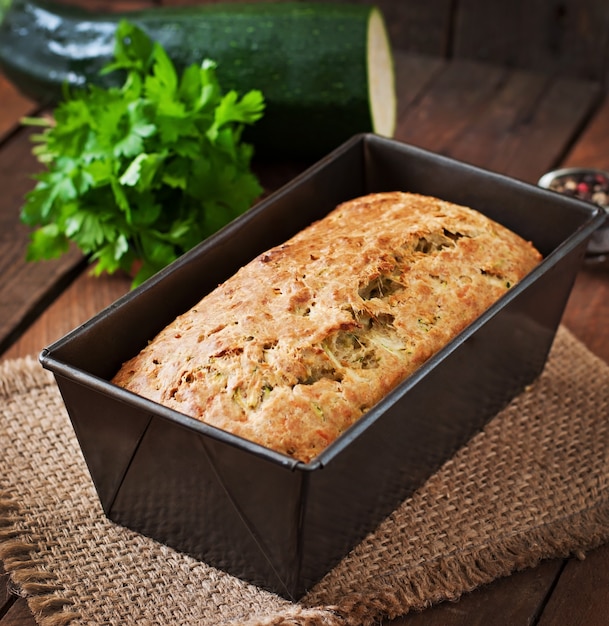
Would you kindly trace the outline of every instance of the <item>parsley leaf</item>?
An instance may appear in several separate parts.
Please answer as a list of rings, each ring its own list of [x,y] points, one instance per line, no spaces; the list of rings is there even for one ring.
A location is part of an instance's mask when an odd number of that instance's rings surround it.
[[[264,113],[264,98],[260,91],[253,90],[240,97],[234,90],[224,94],[216,76],[216,63],[208,59],[184,69],[180,76],[164,49],[136,26],[123,19],[116,29],[114,59],[101,72],[123,72],[123,86],[104,89],[90,84],[85,90],[65,90],[64,100],[54,109],[53,118],[23,118],[23,123],[41,129],[33,138],[35,156],[47,169],[36,176],[36,185],[26,196],[20,219],[33,228],[27,254],[29,260],[55,258],[67,251],[71,240],[91,259],[94,275],[121,270],[130,272],[135,262],[140,268],[134,279],[134,287],[249,208],[263,190],[250,167],[254,147],[241,141],[243,126],[255,123]]]

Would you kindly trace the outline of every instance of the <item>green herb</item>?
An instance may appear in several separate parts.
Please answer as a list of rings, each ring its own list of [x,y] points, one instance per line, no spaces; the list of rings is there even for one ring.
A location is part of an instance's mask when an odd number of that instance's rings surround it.
[[[44,127],[43,132],[34,136],[34,153],[46,169],[36,176],[37,184],[26,196],[20,219],[34,228],[27,254],[28,261],[61,257],[72,241],[92,260],[94,275],[121,269],[131,273],[134,263],[140,266],[132,286],[137,285],[249,208],[263,189],[250,169],[253,147],[240,141],[244,125],[253,123],[263,115],[264,101],[260,91],[250,91],[241,97],[234,91],[223,94],[217,79],[213,60],[186,67],[180,76],[163,48],[137,27],[124,20],[117,27],[114,60],[102,72],[124,72],[123,86],[104,89],[91,85],[82,90],[70,92],[66,86],[63,100],[54,111],[53,120],[25,117],[23,124]]]

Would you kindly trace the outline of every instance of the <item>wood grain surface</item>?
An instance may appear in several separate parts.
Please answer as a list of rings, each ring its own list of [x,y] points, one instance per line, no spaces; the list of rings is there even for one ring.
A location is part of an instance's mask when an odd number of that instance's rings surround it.
[[[396,55],[399,96],[398,139],[534,183],[544,171],[562,165],[583,165],[609,169],[609,105],[598,81],[545,74],[467,59],[448,60],[423,54],[401,52]],[[91,317],[129,289],[128,276],[90,277],[81,256],[77,251],[58,261],[32,264],[24,260],[28,231],[18,219],[23,196],[33,183],[31,175],[36,169],[27,130],[19,127],[19,117],[36,109],[34,104],[19,96],[0,76],[0,320],[0,353],[4,359],[39,353],[42,348]],[[606,624],[609,611],[609,548],[605,546],[591,553],[585,560],[554,560],[469,593],[458,602],[444,604],[394,621],[393,625],[426,626],[488,625],[498,626],[586,624],[592,626]],[[562,321],[597,355],[609,362],[609,270],[603,267],[583,268],[577,279]],[[36,623],[24,600],[12,595],[7,576],[0,572],[0,626],[31,626]],[[268,192],[284,183],[306,164],[259,164]]]

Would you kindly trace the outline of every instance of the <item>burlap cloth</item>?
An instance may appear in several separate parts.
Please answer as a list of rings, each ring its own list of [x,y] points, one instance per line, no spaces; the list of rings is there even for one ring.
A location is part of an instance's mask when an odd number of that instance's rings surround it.
[[[609,366],[594,356],[561,326],[543,375],[411,497],[296,605],[111,523],[103,516],[60,396],[50,376],[32,359],[9,361],[0,366],[0,553],[14,591],[25,596],[40,625],[86,624],[241,625],[362,625],[403,614],[446,599],[454,599],[480,585],[552,557],[579,555],[609,539],[608,481],[609,477]]]

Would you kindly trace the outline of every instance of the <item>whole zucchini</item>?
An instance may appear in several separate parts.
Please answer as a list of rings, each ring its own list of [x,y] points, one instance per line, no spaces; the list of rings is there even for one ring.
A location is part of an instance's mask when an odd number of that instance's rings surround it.
[[[392,55],[382,15],[377,8],[363,5],[291,2],[198,5],[181,7],[160,7],[128,12],[93,12],[66,5],[35,0],[0,0],[0,51],[0,66],[5,75],[25,94],[50,106],[61,98],[64,82],[75,88],[91,83],[103,86],[120,82],[115,73],[101,77],[98,70],[112,59],[115,29],[121,17],[135,24],[163,46],[178,68],[210,58],[218,63],[217,74],[223,90],[234,89],[241,93],[254,89],[262,90],[266,103],[265,117],[247,132],[246,139],[254,144],[258,155],[317,158],[356,133],[370,131],[388,136],[393,135],[396,105]]]

